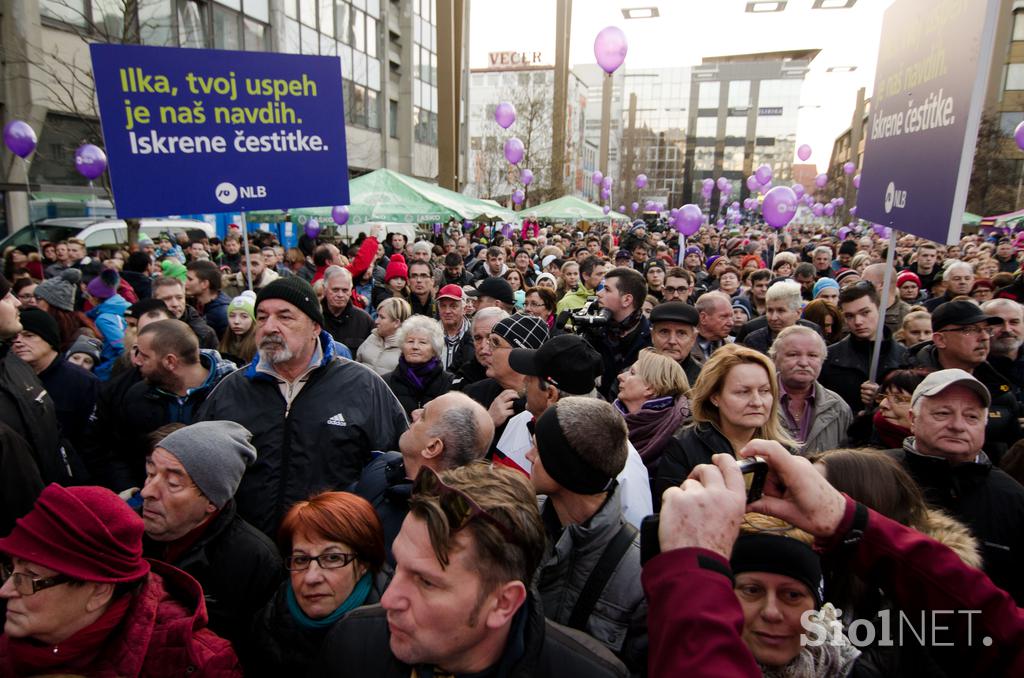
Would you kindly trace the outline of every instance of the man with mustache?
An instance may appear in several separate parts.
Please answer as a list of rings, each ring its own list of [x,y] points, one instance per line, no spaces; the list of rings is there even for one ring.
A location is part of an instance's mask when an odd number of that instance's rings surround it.
[[[827,352],[825,341],[816,330],[795,324],[782,330],[768,349],[768,355],[773,359],[778,375],[780,390],[780,417],[784,426],[800,447],[801,454],[809,454],[847,446],[847,430],[853,420],[852,411],[839,395],[821,385],[818,381]]]
[[[372,459],[371,451],[397,449],[398,438],[409,427],[403,409],[383,380],[373,370],[338,355],[339,346],[325,330],[321,306],[311,285],[298,276],[272,281],[257,294],[256,310],[258,360],[226,378],[205,401],[198,420],[233,420],[253,433],[252,443],[258,451],[257,460],[245,473],[236,496],[240,516],[273,537],[286,510],[297,501],[305,499],[316,490],[345,488],[357,480],[363,467]]]

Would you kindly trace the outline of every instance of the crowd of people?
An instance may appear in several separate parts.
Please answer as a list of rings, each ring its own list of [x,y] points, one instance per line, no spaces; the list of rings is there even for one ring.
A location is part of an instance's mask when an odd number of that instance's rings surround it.
[[[412,240],[374,224],[351,243],[304,235],[287,250],[270,233],[229,231],[222,240],[197,232],[91,250],[77,239],[9,250],[0,282],[0,601],[6,616],[0,643],[0,675],[205,676],[671,676],[1024,675],[1024,485],[1024,278],[1024,235],[969,235],[949,248],[906,234],[890,242],[867,229],[839,238],[820,226],[794,224],[783,231],[705,228],[685,243],[653,218],[631,224],[530,224],[507,235],[489,224],[454,224]],[[896,643],[884,641],[898,618],[920,621]],[[759,476],[738,465],[755,456]]]

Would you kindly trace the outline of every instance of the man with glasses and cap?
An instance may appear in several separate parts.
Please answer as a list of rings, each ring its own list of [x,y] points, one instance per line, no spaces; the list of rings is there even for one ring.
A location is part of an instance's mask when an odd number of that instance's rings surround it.
[[[315,669],[317,675],[368,676],[379,678],[458,675],[556,677],[573,676],[604,677],[629,675],[623,665],[595,639],[545,619],[540,601],[530,592],[545,549],[545,533],[531,484],[520,472],[480,462],[437,474],[427,467],[418,474],[410,501],[410,511],[394,544],[395,574],[379,605],[353,610],[328,633]]]
[[[996,468],[983,450],[992,399],[988,387],[965,370],[953,368],[932,372],[915,388],[911,401],[911,436],[905,439],[902,449],[889,451],[916,481],[929,505],[946,511],[967,525],[981,546],[984,570],[995,583],[1013,596],[1019,606],[1024,602],[1024,580],[1020,577],[1024,563],[1024,488],[1003,471]]]
[[[1020,409],[1011,382],[987,363],[994,327],[1002,323],[1000,317],[987,315],[976,303],[965,301],[952,301],[939,305],[932,315],[933,339],[915,347],[910,359],[918,366],[935,370],[955,368],[963,370],[983,383],[989,391],[991,401],[985,431],[985,452],[997,465],[1007,449],[1023,436],[1019,423]]]

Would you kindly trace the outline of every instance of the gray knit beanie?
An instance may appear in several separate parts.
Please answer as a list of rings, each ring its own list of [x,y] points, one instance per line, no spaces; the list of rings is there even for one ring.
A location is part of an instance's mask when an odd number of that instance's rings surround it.
[[[166,450],[178,459],[201,492],[219,509],[224,507],[234,495],[246,468],[256,460],[257,452],[250,442],[251,433],[241,425],[230,421],[205,421],[181,428],[165,437],[157,446]]]
[[[56,308],[68,311],[75,311],[75,293],[82,276],[81,270],[74,268],[70,268],[60,272],[58,276],[47,279],[38,284],[34,291],[36,297],[45,301]]]

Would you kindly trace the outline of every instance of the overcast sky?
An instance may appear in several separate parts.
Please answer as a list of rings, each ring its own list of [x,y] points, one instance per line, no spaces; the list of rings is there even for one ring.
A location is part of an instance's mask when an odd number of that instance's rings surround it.
[[[815,0],[788,0],[784,11],[754,14],[745,12],[747,0],[656,0],[652,2],[621,0],[576,0],[573,4],[571,43],[571,64],[594,63],[593,44],[597,33],[607,25],[619,26],[626,34],[629,46],[625,67],[645,68],[694,65],[707,56],[799,49],[821,49],[803,85],[797,144],[809,143],[814,151],[810,160],[825,170],[835,138],[850,125],[857,89],[865,86],[870,97],[883,15],[893,0],[857,0],[851,9],[812,9]],[[471,0],[470,67],[485,68],[489,51],[542,51],[546,63],[554,62],[555,0]],[[621,8],[653,6],[659,8],[659,18],[624,20]],[[849,73],[828,73],[830,67],[857,66]],[[824,0],[824,4],[843,5],[849,0]]]

